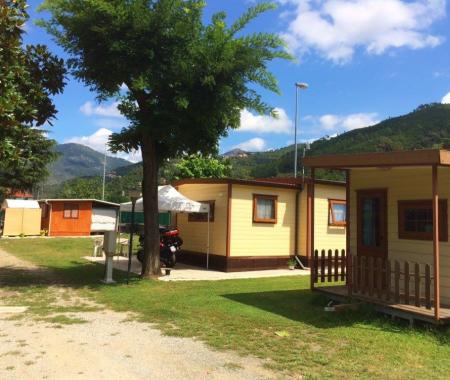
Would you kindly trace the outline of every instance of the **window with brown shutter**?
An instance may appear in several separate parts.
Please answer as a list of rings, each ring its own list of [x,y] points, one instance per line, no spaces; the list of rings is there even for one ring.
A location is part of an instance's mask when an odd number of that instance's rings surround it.
[[[64,208],[63,215],[64,219],[78,219],[79,217],[79,205],[74,203],[64,203]]]
[[[433,241],[433,221],[432,200],[406,200],[404,201],[398,201],[398,234],[400,239],[423,240]],[[439,200],[439,231],[440,241],[448,241],[447,204],[447,200]]]

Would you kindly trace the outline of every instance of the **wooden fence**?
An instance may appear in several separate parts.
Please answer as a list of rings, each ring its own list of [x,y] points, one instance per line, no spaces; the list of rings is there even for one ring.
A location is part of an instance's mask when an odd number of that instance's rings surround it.
[[[371,257],[346,255],[345,250],[315,250],[313,259],[312,284],[323,283],[334,283],[345,282],[350,295],[361,296],[378,300],[384,302],[411,305],[431,309],[433,304],[432,293],[433,276],[431,274],[431,267],[427,264],[411,263],[407,261],[389,260]]]
[[[313,270],[312,274],[314,283],[334,282],[345,281],[347,277],[347,259],[345,250],[327,250],[329,251],[321,250],[315,250],[314,255]]]

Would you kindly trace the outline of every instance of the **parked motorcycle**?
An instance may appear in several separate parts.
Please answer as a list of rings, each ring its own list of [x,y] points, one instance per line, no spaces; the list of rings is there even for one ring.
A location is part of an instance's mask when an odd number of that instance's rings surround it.
[[[179,235],[179,229],[161,226],[159,227],[160,237],[160,261],[162,267],[173,268],[176,263],[176,255],[180,250],[183,243],[182,239]],[[142,263],[144,256],[144,251],[143,247],[144,243],[144,235],[140,233],[139,240],[140,244],[140,248],[137,253],[138,260]]]

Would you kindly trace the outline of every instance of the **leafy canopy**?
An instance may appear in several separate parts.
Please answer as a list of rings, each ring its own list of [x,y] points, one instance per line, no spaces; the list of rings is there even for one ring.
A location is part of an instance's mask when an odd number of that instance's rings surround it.
[[[63,88],[65,69],[62,61],[50,53],[44,45],[29,45],[24,47],[22,41],[24,25],[28,18],[25,0],[11,0],[9,1],[0,1],[0,192],[4,193],[7,188],[25,189],[31,187],[46,175],[46,165],[55,157],[52,150],[53,142],[47,139],[43,131],[37,128],[51,122],[57,113],[51,97],[61,92]]]
[[[195,154],[188,157],[184,158],[175,164],[175,174],[174,179],[191,178],[222,178],[230,176],[231,172],[231,165],[229,160],[210,156],[205,157],[199,154]]]
[[[242,31],[249,22],[263,12],[274,8],[274,4],[262,3],[251,8],[229,27],[224,12],[215,14],[209,24],[203,25],[202,17],[205,0],[45,0],[41,8],[50,12],[51,16],[49,20],[41,22],[71,56],[68,62],[73,74],[98,94],[100,100],[120,95],[120,111],[129,119],[129,126],[113,136],[111,144],[114,149],[128,151],[141,145],[145,135],[154,143],[159,163],[165,159],[198,152],[209,153],[216,151],[218,138],[227,135],[229,128],[238,128],[240,121],[240,110],[247,108],[263,113],[272,112],[272,108],[262,100],[255,88],[260,87],[278,93],[277,80],[267,69],[267,63],[276,58],[290,58],[278,36],[266,33],[243,35]],[[126,94],[119,95],[124,83],[127,89]]]

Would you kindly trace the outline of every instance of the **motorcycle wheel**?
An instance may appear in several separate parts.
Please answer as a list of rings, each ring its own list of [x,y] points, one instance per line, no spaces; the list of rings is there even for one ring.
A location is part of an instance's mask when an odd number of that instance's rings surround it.
[[[143,263],[144,257],[144,252],[143,250],[139,250],[137,253],[137,258],[140,263]]]

